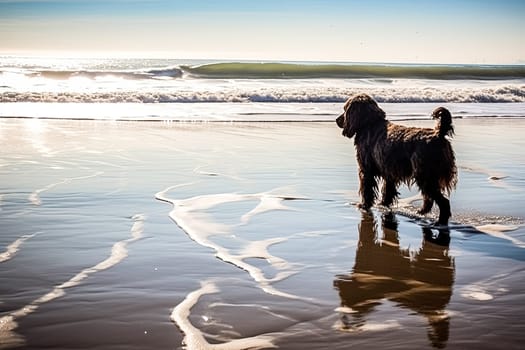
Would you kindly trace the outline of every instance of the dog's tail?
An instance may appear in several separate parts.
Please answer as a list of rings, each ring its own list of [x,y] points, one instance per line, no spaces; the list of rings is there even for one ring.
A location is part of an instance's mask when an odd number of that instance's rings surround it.
[[[440,137],[450,136],[451,138],[454,134],[454,129],[452,123],[452,116],[450,112],[446,108],[442,107],[439,107],[433,111],[432,116],[433,119],[438,119],[438,122],[436,126],[436,130]]]

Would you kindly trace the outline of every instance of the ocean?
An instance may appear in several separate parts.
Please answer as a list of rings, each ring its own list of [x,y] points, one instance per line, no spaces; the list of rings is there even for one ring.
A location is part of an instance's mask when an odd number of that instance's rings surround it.
[[[216,120],[227,121],[283,121],[329,121],[340,111],[342,103],[350,96],[363,92],[370,94],[383,106],[391,119],[427,118],[433,107],[439,105],[449,106],[455,117],[523,117],[525,108],[525,66],[471,65],[440,65],[286,62],[231,62],[196,60],[142,59],[71,59],[0,57],[0,117],[27,117],[81,119],[169,120],[174,121]]]
[[[523,348],[525,291],[525,66],[376,64],[293,62],[231,62],[196,60],[70,59],[0,57],[0,349],[193,350],[302,349],[519,349]],[[391,120],[408,126],[435,127],[429,113],[439,105],[451,110],[456,134],[450,139],[456,155],[459,182],[450,195],[452,217],[448,227],[434,227],[437,209],[424,217],[416,213],[422,202],[416,187],[401,186],[399,202],[390,210],[375,206],[369,213],[357,209],[359,182],[353,140],[346,139],[334,122],[347,98],[362,91],[374,96]]]

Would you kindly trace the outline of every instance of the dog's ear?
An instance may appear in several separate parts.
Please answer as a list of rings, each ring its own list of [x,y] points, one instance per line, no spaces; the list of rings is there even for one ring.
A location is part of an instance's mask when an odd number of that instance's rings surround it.
[[[363,123],[368,124],[373,124],[377,122],[385,120],[386,116],[385,113],[379,106],[375,100],[368,96],[360,103],[360,114],[362,115]]]
[[[375,100],[374,100],[369,96],[364,94],[354,97],[352,100],[346,111],[346,115],[345,122],[349,123],[350,128],[354,133],[362,129],[379,122],[383,122],[386,118],[385,112],[379,107]]]
[[[351,107],[353,99],[349,99],[345,104],[344,109],[344,113],[339,116],[336,120],[338,126],[343,129],[342,134],[348,138],[352,138],[354,135],[356,131],[354,124],[355,121],[350,118],[352,118],[351,113]]]

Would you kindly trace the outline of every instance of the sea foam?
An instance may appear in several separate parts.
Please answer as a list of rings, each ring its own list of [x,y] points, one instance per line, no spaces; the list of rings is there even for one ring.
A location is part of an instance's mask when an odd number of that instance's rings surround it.
[[[213,221],[204,211],[222,204],[243,201],[260,201],[254,208],[239,218],[240,224],[246,224],[254,215],[273,210],[291,210],[281,203],[287,195],[276,195],[274,191],[252,194],[240,194],[230,193],[203,195],[180,200],[171,199],[167,196],[167,192],[182,185],[176,185],[168,188],[156,194],[156,198],[172,204],[173,208],[169,215],[178,226],[194,241],[200,245],[214,250],[216,257],[237,267],[247,272],[262,290],[269,294],[292,299],[299,299],[299,296],[282,291],[272,285],[293,275],[298,271],[295,265],[273,255],[268,252],[268,246],[286,241],[285,237],[249,242],[240,253],[235,253],[212,240],[212,236],[231,235],[234,226]],[[263,259],[269,263],[277,272],[273,278],[266,277],[262,269],[247,262],[250,258]]]
[[[14,241],[6,247],[6,250],[2,253],[0,253],[0,263],[7,261],[13,258],[19,250],[21,245],[26,241],[31,238],[35,237],[36,235],[41,233],[40,231],[32,234],[30,234],[24,235]]]
[[[253,349],[272,348],[277,347],[272,343],[273,338],[268,335],[261,335],[252,337],[236,339],[218,344],[210,344],[205,338],[202,332],[191,323],[189,319],[191,313],[191,309],[199,300],[203,295],[215,293],[219,292],[219,289],[213,281],[209,280],[201,282],[201,288],[188,294],[185,299],[174,308],[170,317],[172,321],[176,324],[185,335],[184,340],[185,347],[189,350],[230,350]]]
[[[270,82],[237,83],[233,82],[209,82],[200,85],[176,84],[160,88],[156,85],[122,88],[115,81],[115,87],[99,87],[94,85],[90,89],[89,85],[82,91],[71,90],[64,86],[64,91],[59,91],[54,87],[49,86],[49,91],[16,91],[0,92],[0,103],[42,102],[65,103],[208,103],[244,103],[248,102],[271,103],[344,103],[348,97],[365,91],[381,103],[482,103],[525,102],[525,87],[524,83],[500,82],[495,85],[473,84],[440,85],[429,82],[427,86],[413,86],[409,82],[384,85],[380,84],[348,84],[327,81],[316,84],[299,80],[282,83]],[[99,91],[103,88],[107,91]]]

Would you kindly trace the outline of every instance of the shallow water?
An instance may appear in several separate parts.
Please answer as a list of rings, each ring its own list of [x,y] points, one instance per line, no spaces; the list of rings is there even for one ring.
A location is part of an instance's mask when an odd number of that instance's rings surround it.
[[[458,189],[451,195],[453,216],[448,232],[427,226],[432,219],[415,216],[415,189],[401,188],[402,199],[392,215],[379,209],[365,215],[350,204],[357,201],[357,180],[353,145],[330,123],[167,124],[130,122],[14,120],[0,119],[0,280],[0,348],[111,349],[218,348],[345,349],[351,347],[415,349],[428,348],[520,348],[524,326],[521,315],[525,292],[524,161],[522,154],[525,119],[455,120],[456,135],[453,141],[460,173]],[[412,121],[405,124],[424,125],[432,123]]]

